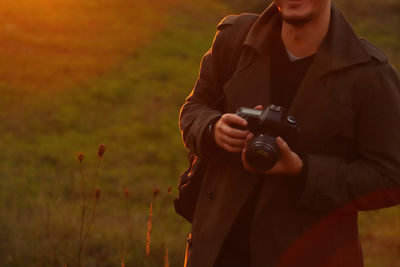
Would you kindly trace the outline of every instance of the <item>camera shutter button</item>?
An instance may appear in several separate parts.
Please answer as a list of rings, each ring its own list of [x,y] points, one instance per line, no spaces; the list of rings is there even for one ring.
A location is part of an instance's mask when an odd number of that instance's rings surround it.
[[[274,111],[279,112],[283,109],[282,108],[281,106],[273,105],[274,104],[270,105],[270,109]]]
[[[290,116],[287,117],[287,121],[292,124],[296,124],[297,123],[294,117],[290,115]]]

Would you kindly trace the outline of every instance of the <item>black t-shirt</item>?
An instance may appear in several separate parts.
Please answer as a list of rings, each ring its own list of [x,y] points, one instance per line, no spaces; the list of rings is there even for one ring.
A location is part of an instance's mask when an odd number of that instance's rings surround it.
[[[288,110],[302,81],[314,58],[314,55],[304,58],[292,61],[289,56],[280,36],[280,29],[274,33],[274,43],[272,44],[271,67],[271,99],[273,104],[285,107],[286,112]],[[214,267],[234,267],[251,266],[250,259],[250,226],[254,217],[255,209],[260,194],[261,180],[254,188],[231,228],[218,257]]]
[[[271,56],[271,99],[273,104],[285,107],[286,112],[288,110],[302,81],[314,58],[314,55],[292,61],[289,57],[288,53],[279,35],[278,40],[274,44],[272,48],[274,52]]]

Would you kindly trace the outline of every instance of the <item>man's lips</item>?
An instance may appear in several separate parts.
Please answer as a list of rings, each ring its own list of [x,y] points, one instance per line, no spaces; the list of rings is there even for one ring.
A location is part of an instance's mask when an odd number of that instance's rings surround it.
[[[289,7],[297,7],[301,5],[306,1],[304,0],[288,0],[288,2],[287,2]]]

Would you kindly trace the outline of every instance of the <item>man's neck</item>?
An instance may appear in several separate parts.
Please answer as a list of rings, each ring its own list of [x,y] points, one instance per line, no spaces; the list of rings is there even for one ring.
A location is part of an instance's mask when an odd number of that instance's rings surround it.
[[[293,55],[297,57],[306,57],[315,54],[320,46],[328,31],[330,22],[331,6],[329,6],[320,16],[305,24],[301,25],[292,25],[287,23],[283,20],[282,27],[282,32],[281,34],[282,40],[287,50]]]

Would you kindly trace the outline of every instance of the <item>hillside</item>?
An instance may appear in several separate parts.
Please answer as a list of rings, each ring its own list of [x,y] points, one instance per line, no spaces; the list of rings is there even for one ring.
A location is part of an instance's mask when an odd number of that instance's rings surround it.
[[[164,0],[148,1],[65,0],[59,1],[39,0],[0,0],[0,74],[0,148],[0,239],[0,266],[77,266],[82,197],[80,168],[76,153],[83,152],[83,172],[88,182],[93,182],[98,162],[97,148],[100,143],[107,145],[96,186],[101,192],[97,205],[96,218],[88,238],[83,259],[87,266],[118,266],[123,258],[127,266],[162,266],[166,246],[171,266],[181,266],[190,225],[174,213],[172,204],[179,175],[186,167],[186,151],[182,144],[177,121],[180,107],[191,89],[196,78],[201,57],[208,49],[213,39],[216,25],[226,14],[262,10],[268,3],[260,0],[243,1],[207,0],[198,1]],[[380,3],[368,0],[369,5],[358,5],[362,0],[343,1],[338,2],[358,33],[376,43],[390,55],[395,66],[400,66],[399,6],[395,0]],[[360,225],[367,267],[390,266],[394,262],[400,262],[398,251],[400,246],[400,212],[399,207],[361,214]],[[148,211],[155,187],[161,191],[154,204],[153,225],[150,257],[144,256]],[[173,192],[166,193],[170,185]]]

